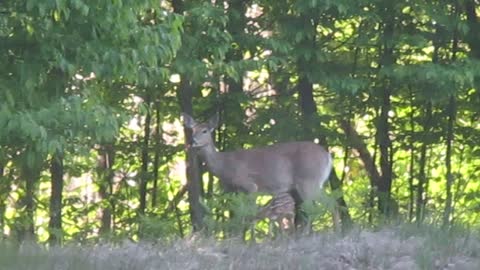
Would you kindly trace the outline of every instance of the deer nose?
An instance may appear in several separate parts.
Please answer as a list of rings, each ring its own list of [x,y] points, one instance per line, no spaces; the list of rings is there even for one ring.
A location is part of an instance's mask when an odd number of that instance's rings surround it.
[[[198,144],[198,142],[196,138],[194,137],[192,137],[191,142],[192,146],[197,146]]]

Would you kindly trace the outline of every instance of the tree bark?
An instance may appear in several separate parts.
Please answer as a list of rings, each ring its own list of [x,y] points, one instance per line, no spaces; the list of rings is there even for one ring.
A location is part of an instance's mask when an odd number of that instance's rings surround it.
[[[480,29],[480,21],[479,17],[477,13],[477,9],[478,5],[476,0],[467,0],[463,3],[465,3],[465,11],[469,28],[466,36],[465,40],[468,44],[470,48],[470,54],[476,61],[480,60],[480,37],[479,33]],[[474,76],[474,86],[476,89],[477,101],[480,100],[480,76]]]
[[[467,34],[466,40],[470,47],[472,56],[477,59],[480,59],[480,35],[478,35],[480,28],[480,22],[477,14],[476,13],[477,3],[476,5],[475,0],[466,0],[465,3],[465,10],[467,18],[467,22],[469,27],[469,30]]]
[[[63,160],[63,153],[57,153],[52,156],[50,163],[51,183],[50,211],[49,230],[49,237],[48,241],[51,246],[56,245],[60,245],[63,239],[62,222],[62,204],[63,182],[64,169]]]
[[[153,166],[153,184],[151,196],[152,196],[151,206],[154,208],[157,206],[158,182],[160,162],[160,149],[163,143],[162,132],[161,122],[160,115],[160,108],[158,100],[155,104],[155,121],[156,119],[155,128],[155,145],[156,145],[154,153]]]
[[[146,199],[149,176],[148,166],[149,162],[149,150],[150,140],[151,118],[151,106],[150,97],[148,93],[145,99],[145,103],[147,107],[147,113],[145,118],[144,129],[144,137],[142,145],[141,156],[141,167],[140,178],[139,193],[140,197],[139,200],[139,204],[138,215],[145,215],[146,205],[147,199]]]
[[[182,186],[177,192],[172,199],[168,204],[166,208],[165,207],[165,212],[163,213],[161,217],[163,218],[167,218],[168,214],[170,214],[170,212],[174,211],[181,199],[185,194],[188,190],[188,187],[186,186]]]
[[[378,196],[378,204],[380,212],[385,215],[393,214],[392,212],[394,203],[391,197],[392,175],[392,162],[391,158],[392,154],[392,149],[390,137],[389,111],[391,110],[391,84],[388,77],[385,78],[381,97],[380,114],[378,121],[377,132],[380,155],[381,180],[378,184],[377,188]],[[383,52],[381,53],[380,66],[387,69],[393,65],[394,61],[393,51],[394,45],[392,44],[393,40],[395,21],[393,2],[387,2],[384,7],[385,11],[383,13],[386,15],[383,20]]]
[[[34,241],[36,240],[34,219],[36,206],[35,201],[35,189],[39,179],[40,175],[40,169],[35,166],[32,168],[26,166],[22,168],[22,175],[24,179],[25,183],[25,193],[23,197],[19,200],[19,209],[24,208],[23,216],[19,217],[20,224],[18,224],[16,228],[18,239],[20,242],[27,241]]]
[[[111,233],[112,225],[112,215],[114,208],[114,203],[112,199],[113,193],[113,182],[114,174],[113,167],[115,159],[115,154],[114,147],[113,143],[111,144],[104,144],[100,146],[98,150],[97,165],[97,170],[99,193],[101,199],[105,202],[104,206],[101,210],[101,220],[100,235],[107,235]]]
[[[425,206],[425,191],[427,182],[426,169],[427,153],[427,149],[429,144],[426,140],[431,128],[432,116],[432,102],[428,101],[425,108],[424,117],[423,129],[422,140],[422,145],[420,150],[419,171],[417,188],[416,215],[416,220],[418,224],[423,222]]]
[[[199,231],[203,229],[204,225],[203,218],[204,220],[204,210],[200,202],[200,197],[202,185],[202,181],[200,171],[200,163],[197,156],[191,148],[187,147],[186,150],[186,167],[187,185],[190,216],[194,232],[195,231]],[[192,100],[193,94],[191,82],[187,80],[189,74],[181,74],[181,80],[178,91],[179,104],[181,111],[193,115],[193,109]],[[181,15],[184,11],[184,2],[180,0],[172,0],[172,5],[174,12]],[[190,144],[192,137],[191,130],[184,128],[185,140],[185,145],[187,146]]]
[[[444,208],[443,226],[446,227],[452,225],[453,215],[453,208],[452,204],[453,198],[452,188],[454,181],[454,176],[452,172],[451,160],[452,156],[452,146],[454,139],[454,128],[456,120],[456,98],[455,94],[451,94],[449,100],[447,108],[448,122],[447,126],[446,145],[447,146],[446,153],[446,193],[445,210]],[[456,61],[459,40],[458,39],[458,30],[454,29],[453,35],[452,50],[452,62]],[[459,9],[458,5],[455,5],[455,15],[458,20],[459,14]]]
[[[392,176],[391,165],[391,141],[389,137],[390,129],[389,118],[388,113],[391,107],[390,102],[390,90],[388,86],[384,90],[382,99],[381,112],[379,121],[378,132],[379,140],[378,140],[380,152],[380,166],[382,173],[377,188],[378,195],[379,209],[384,215],[390,214]]]
[[[447,106],[448,114],[448,119],[446,141],[446,147],[447,145],[446,154],[446,158],[445,162],[446,168],[446,197],[444,213],[443,222],[443,226],[446,227],[450,225],[451,218],[452,214],[452,189],[454,178],[452,171],[451,161],[452,153],[452,145],[454,138],[454,124],[456,116],[456,103],[455,96],[451,95],[449,101],[448,108]]]
[[[187,179],[188,199],[190,207],[190,215],[194,231],[199,231],[203,229],[204,225],[203,218],[204,220],[204,210],[201,205],[200,201],[200,197],[202,186],[202,182],[200,170],[200,164],[198,156],[192,148],[187,147],[186,160],[186,173]],[[188,81],[183,80],[180,86],[179,93],[181,110],[191,115],[193,111],[192,104],[192,87]],[[185,145],[188,146],[192,139],[191,129],[184,128],[185,140]]]
[[[31,174],[26,180],[25,206],[27,221],[26,219],[27,224],[25,226],[25,231],[24,240],[34,240],[35,238],[34,220],[35,204],[34,200],[35,192],[35,182],[39,179]]]
[[[243,122],[245,114],[240,102],[245,94],[243,90],[243,70],[236,70],[239,74],[236,79],[227,75],[224,78],[227,93],[217,95],[221,97],[221,103],[218,105],[222,122],[225,124],[228,131],[223,133],[224,144],[229,148],[220,148],[223,150],[243,148],[243,138],[249,133]],[[242,0],[230,0],[228,3],[228,17],[227,30],[231,35],[234,46],[229,49],[225,57],[225,62],[229,64],[235,64],[243,61],[245,35],[245,31],[247,20],[245,16],[247,9],[247,2]]]
[[[409,177],[408,181],[409,185],[409,197],[408,218],[410,223],[413,219],[415,204],[414,200],[415,194],[414,196],[415,190],[414,184],[415,174],[415,165],[416,155],[414,143],[415,141],[414,135],[415,133],[414,110],[414,104],[413,100],[414,100],[412,91],[410,89],[410,112],[409,116],[410,128],[410,139],[409,143],[410,151]]]

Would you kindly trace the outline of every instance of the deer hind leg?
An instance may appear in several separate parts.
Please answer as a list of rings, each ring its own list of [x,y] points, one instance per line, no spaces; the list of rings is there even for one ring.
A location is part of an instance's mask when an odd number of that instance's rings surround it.
[[[307,226],[309,222],[308,216],[306,212],[302,209],[302,205],[304,201],[297,190],[291,190],[289,195],[293,198],[294,202],[294,221],[295,227],[301,228]]]

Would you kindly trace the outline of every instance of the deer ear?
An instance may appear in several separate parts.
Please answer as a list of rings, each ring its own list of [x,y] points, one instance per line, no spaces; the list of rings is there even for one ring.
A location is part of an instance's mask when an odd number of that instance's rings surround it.
[[[184,125],[188,128],[192,128],[197,124],[195,120],[190,115],[186,113],[182,113],[181,116],[182,116]]]
[[[219,115],[217,112],[215,115],[211,117],[208,121],[208,128],[212,131],[216,128],[217,128],[219,121]]]

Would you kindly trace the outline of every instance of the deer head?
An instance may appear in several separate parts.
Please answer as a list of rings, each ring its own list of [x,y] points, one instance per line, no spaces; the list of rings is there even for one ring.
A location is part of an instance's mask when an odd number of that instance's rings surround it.
[[[216,127],[218,126],[219,118],[218,114],[216,114],[207,121],[208,122],[198,124],[191,116],[185,113],[182,114],[184,125],[192,130],[192,147],[196,148],[200,148],[209,145],[213,145],[213,140],[211,134]]]

